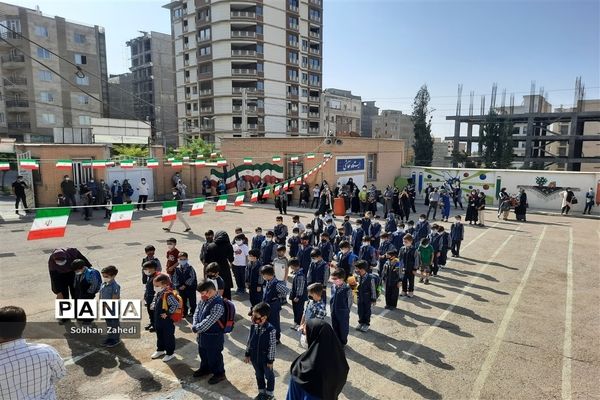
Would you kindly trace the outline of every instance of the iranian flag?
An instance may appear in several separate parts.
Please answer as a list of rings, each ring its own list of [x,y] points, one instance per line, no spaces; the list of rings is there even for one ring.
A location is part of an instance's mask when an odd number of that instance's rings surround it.
[[[89,161],[83,161],[81,162],[81,166],[85,168],[90,168],[92,166],[92,162],[88,160]]]
[[[272,158],[272,162],[279,163],[280,163],[282,159],[281,160],[281,156],[273,156]]]
[[[92,168],[97,169],[101,169],[106,167],[106,160],[93,160],[92,163]]]
[[[120,205],[114,205],[112,208],[112,212],[110,220],[108,227],[108,230],[112,230],[129,228],[131,227],[134,204],[122,204]]]
[[[276,185],[274,189],[274,194],[275,196],[279,195],[279,194],[281,190],[281,185]]]
[[[39,169],[39,163],[37,160],[31,159],[23,159],[19,161],[20,168],[25,169],[31,170],[35,170]]]
[[[293,179],[292,178],[289,182],[289,186],[292,190],[295,186],[295,180]]]
[[[206,161],[202,159],[199,159],[195,161],[194,165],[197,167],[201,167],[206,166]]]
[[[217,166],[220,167],[227,166],[227,161],[224,159],[218,159],[217,162]]]
[[[205,198],[195,198],[194,201],[190,214],[190,216],[195,216],[203,214],[204,210]]]
[[[227,198],[229,197],[225,194],[226,195],[220,195],[218,200],[216,206],[215,210],[218,212],[223,211],[225,211],[227,203]]]
[[[306,155],[306,159],[310,160],[315,159],[315,154],[313,153],[309,153]]]
[[[107,160],[105,164],[106,167],[113,167],[115,166],[115,162],[111,160]]]
[[[166,159],[168,160],[167,161],[170,163],[176,160],[175,159],[174,157],[170,157]]]
[[[163,201],[162,218],[162,222],[166,222],[176,220],[177,206],[177,201],[165,201],[164,203]]]
[[[299,161],[299,156],[292,156],[290,159],[291,162],[295,163]]]
[[[154,159],[147,159],[146,164],[147,167],[150,168],[158,168],[159,164],[158,160]]]
[[[268,199],[270,196],[271,187],[268,187],[264,190],[262,198],[264,199]]]
[[[183,161],[187,162],[190,161],[190,157],[188,156],[184,156],[183,159]]]
[[[237,195],[234,202],[234,206],[240,206],[243,204],[245,195],[244,193],[241,193]]]
[[[289,183],[286,181],[283,185],[283,191],[286,192],[287,192],[289,187]]]
[[[135,162],[132,160],[124,160],[120,162],[121,169],[122,168],[127,169],[130,169],[134,167]]]
[[[325,152],[324,154],[324,158],[331,158],[331,153],[329,152]]]
[[[257,189],[252,191],[250,202],[254,203],[258,201],[259,195],[259,190]]]
[[[296,183],[301,184],[302,182],[302,176],[298,176],[296,179]]]
[[[172,162],[171,160],[171,166],[174,167],[180,167],[184,164],[183,163],[181,160],[177,159],[175,161],[175,158]]]
[[[0,162],[0,170],[9,170],[10,168],[9,162]]]
[[[252,158],[244,158],[243,160],[243,164],[246,165],[252,165],[253,163],[253,162]]]
[[[31,228],[29,232],[27,240],[33,240],[57,237],[64,237],[70,210],[67,206],[63,208],[50,208],[37,210],[35,218]]]
[[[72,168],[72,161],[70,160],[60,160],[56,162],[56,168],[62,170],[71,170]]]

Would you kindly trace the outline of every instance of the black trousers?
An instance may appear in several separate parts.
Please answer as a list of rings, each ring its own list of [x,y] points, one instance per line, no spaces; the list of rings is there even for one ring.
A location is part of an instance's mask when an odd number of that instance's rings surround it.
[[[279,202],[278,207],[280,214],[286,214],[287,216],[287,202]]]
[[[25,211],[27,211],[28,207],[25,194],[21,195],[17,194],[16,196],[15,207],[15,211],[18,212],[19,207],[19,203],[22,202],[23,206]]]
[[[150,325],[154,326],[154,310],[151,310],[150,308],[150,304],[149,304],[146,306],[149,318],[149,323]]]
[[[414,282],[415,278],[414,271],[409,271],[404,274],[402,281],[402,291],[406,293],[406,292],[410,292],[409,293],[414,291]]]
[[[583,214],[590,213],[591,213],[591,208],[592,210],[593,203],[586,203]],[[27,207],[26,204],[25,207]]]
[[[451,251],[453,255],[458,256],[460,253],[461,241],[452,241],[451,247]]]
[[[157,351],[165,351],[167,355],[172,355],[175,350],[176,344],[174,332],[175,332],[175,327],[173,321],[168,315],[165,319],[159,317],[155,322],[155,326],[157,339]]]
[[[74,298],[74,281],[75,273],[73,272],[62,273],[54,271],[51,271],[50,274],[51,285],[52,291],[56,294],[61,293],[64,299]]]
[[[395,308],[397,306],[399,295],[399,289],[397,285],[386,285],[385,290],[385,296],[386,306],[391,306]]]
[[[563,207],[562,206],[561,213],[562,214],[568,214],[571,208],[568,204]]]
[[[233,267],[233,271],[236,284],[238,293],[239,292],[245,292],[245,266],[241,266],[235,265]]]
[[[292,305],[294,320],[295,325],[300,325],[304,311],[305,301],[301,300],[300,299],[297,303],[292,300]]]
[[[146,210],[146,204],[148,197],[148,195],[139,195],[138,203],[137,206],[137,210],[141,209],[140,208],[140,204],[142,206],[143,210]]]
[[[193,315],[196,309],[197,302],[196,293],[196,288],[187,288],[183,290],[179,291],[181,297],[183,302],[183,315],[186,316],[189,314]]]

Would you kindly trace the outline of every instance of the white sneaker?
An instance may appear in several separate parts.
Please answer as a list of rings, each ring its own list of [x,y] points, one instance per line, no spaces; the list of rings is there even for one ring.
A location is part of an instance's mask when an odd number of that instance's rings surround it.
[[[364,324],[364,326],[363,324],[360,330],[362,332],[367,332],[369,329],[370,328],[369,325]]]
[[[165,355],[162,360],[163,362],[167,362],[175,358],[175,354],[170,354],[172,355]]]
[[[362,331],[363,325],[364,324],[360,324],[356,326],[355,329],[359,331]]]
[[[155,351],[151,356],[152,359],[156,359],[161,357],[166,354],[165,351]]]

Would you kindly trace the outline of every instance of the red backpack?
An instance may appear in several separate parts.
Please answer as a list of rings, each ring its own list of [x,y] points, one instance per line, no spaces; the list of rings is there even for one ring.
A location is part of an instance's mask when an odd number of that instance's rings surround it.
[[[220,327],[224,333],[228,333],[232,332],[234,326],[235,320],[236,311],[234,303],[227,299],[223,298],[224,309],[224,313],[222,317],[217,321]]]
[[[167,289],[163,295],[162,302],[162,306],[164,310],[168,310],[167,297],[170,293],[177,299],[178,305],[176,311],[172,314],[170,314],[170,318],[175,322],[180,322],[183,318],[183,301],[181,297],[177,291],[168,290]]]

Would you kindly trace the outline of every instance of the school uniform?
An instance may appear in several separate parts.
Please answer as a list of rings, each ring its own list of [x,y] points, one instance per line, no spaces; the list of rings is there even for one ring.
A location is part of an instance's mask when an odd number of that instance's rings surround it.
[[[399,290],[398,285],[402,279],[401,261],[397,258],[387,260],[383,268],[382,275],[382,281],[384,282],[386,307],[395,307],[396,309],[399,295]]]
[[[378,248],[380,244],[380,239],[382,228],[381,224],[376,221],[372,223],[370,228],[369,235],[372,239],[372,245],[376,248]]]
[[[173,278],[172,277],[174,273],[174,265],[178,263],[179,250],[178,249],[174,247],[173,249],[167,251],[166,255],[167,259],[166,266],[166,271],[171,278]]]
[[[302,268],[299,268],[295,274],[292,283],[292,288],[289,297],[292,303],[292,306],[294,318],[294,322],[296,325],[300,325],[304,309],[305,303],[308,297],[307,290],[306,277]],[[298,298],[298,301],[293,301]]]
[[[442,236],[437,232],[432,232],[430,236],[430,244],[433,249],[433,258],[431,271],[433,275],[437,275],[439,268],[439,262],[437,254],[441,252],[441,248],[442,244],[441,242]]]
[[[450,235],[445,231],[440,234],[441,238],[440,239],[441,244],[440,247],[440,254],[437,261],[439,267],[443,267],[446,265],[447,259],[447,253],[450,247]]]
[[[370,232],[371,223],[372,223],[370,219],[366,218],[363,218],[361,225],[363,232],[368,236]]]
[[[237,293],[245,293],[245,271],[247,260],[248,252],[249,250],[247,244],[242,243],[241,245],[233,244],[234,259],[232,267],[237,288]]]
[[[461,223],[456,223],[456,222],[452,224],[450,232],[451,246],[451,250],[452,254],[456,257],[460,256],[460,249],[461,243],[464,238],[464,225]]]
[[[366,273],[363,276],[359,277],[358,296],[357,296],[359,324],[370,326],[371,310],[372,303],[376,302],[377,298],[376,287],[376,277],[370,273]]]
[[[307,274],[307,285],[311,285],[313,283],[319,283],[323,284],[323,297],[322,301],[326,304],[326,290],[327,282],[329,277],[328,275],[329,269],[326,262],[323,260],[316,262],[311,262]]]
[[[259,260],[254,262],[248,262],[246,269],[245,279],[246,285],[249,291],[249,298],[251,306],[252,307],[257,304],[262,300],[262,287],[264,281],[260,273],[260,269],[262,265]],[[258,288],[261,288],[261,291],[258,291]]]
[[[261,246],[260,253],[260,260],[262,265],[266,265],[271,264],[273,260],[278,256],[276,251],[277,245],[273,240],[269,241],[265,240]]]
[[[396,249],[400,249],[403,245],[403,239],[405,235],[405,231],[397,231],[392,234],[392,238],[391,240],[392,244]]]
[[[385,231],[386,232],[391,234],[392,233],[396,232],[397,228],[397,225],[395,217],[393,214],[392,214],[387,217],[384,229]]]
[[[377,266],[377,258],[376,251],[374,247],[368,244],[366,245],[362,245],[359,250],[358,257],[359,260],[363,260],[366,261],[369,267],[369,271],[371,271],[373,267]]]
[[[344,283],[340,286],[333,285],[331,289],[331,295],[330,304],[332,327],[338,338],[343,345],[347,345],[347,339],[349,331],[349,325],[350,311],[353,301],[353,294],[348,284]]]
[[[120,286],[114,279],[109,282],[103,282],[100,288],[99,295],[99,299],[107,300],[116,299],[120,299]],[[113,329],[118,329],[120,325],[118,316],[117,318],[107,319],[105,320],[107,327]],[[111,342],[115,343],[120,340],[120,334],[114,332],[108,333],[107,342]]]
[[[318,248],[321,252],[322,257],[323,259],[326,263],[330,263],[333,257],[333,247],[330,241],[324,242],[323,241],[319,243]]]
[[[271,396],[273,395],[275,383],[275,377],[273,367],[269,368],[267,364],[273,365],[275,359],[276,347],[276,331],[273,325],[266,321],[263,325],[252,324],[246,346],[245,356],[250,358],[252,365],[254,369],[258,388],[260,393],[264,393]]]
[[[305,308],[304,315],[305,322],[311,319],[319,319],[323,320],[327,316],[326,305],[321,301],[317,301],[310,299],[307,303]]]
[[[219,323],[225,312],[223,298],[218,294],[213,297],[201,302],[196,310],[193,320],[192,329],[197,334],[198,350],[200,358],[200,372],[210,372],[215,376],[219,377],[225,374],[223,358],[222,353],[224,345],[224,333]]]
[[[289,238],[287,242],[289,247],[289,254],[291,258],[297,257],[300,246],[300,237],[296,236],[293,236]]]
[[[378,252],[380,258],[378,260],[378,269],[380,276],[382,272],[384,265],[385,264],[387,260],[386,260],[385,256],[388,251],[396,250],[397,248],[394,246],[390,240],[386,240],[380,244]]]
[[[147,256],[142,259],[141,265],[143,266],[143,264],[149,261],[154,261],[156,264],[156,271],[161,273],[162,269],[161,264],[159,259],[155,257],[149,257]],[[148,280],[148,276],[144,274],[143,269],[142,267],[142,284],[146,284]]]
[[[305,269],[303,270],[308,271],[311,263],[311,255],[310,255],[313,249],[314,248],[310,245],[309,245],[305,247],[301,245],[298,253],[297,256],[300,266],[300,268]]]
[[[154,325],[157,338],[157,351],[163,351],[168,355],[172,355],[175,350],[175,338],[174,334],[175,328],[174,323],[170,316],[176,311],[179,304],[177,300],[170,289],[164,289],[155,294],[152,306],[154,314]],[[161,314],[167,314],[166,318],[161,318]]]
[[[348,221],[345,221],[342,226],[343,226],[344,230],[344,235],[347,237],[351,237],[353,232],[352,224]]]
[[[178,292],[182,299],[183,303],[183,315],[184,317],[188,316],[188,309],[189,311],[189,315],[193,315],[196,309],[197,302],[196,297],[197,278],[195,270],[191,265],[187,264],[186,266],[177,266],[173,275],[173,283],[174,287]],[[179,288],[182,286],[186,286],[183,290]]]
[[[269,320],[276,330],[277,341],[279,340],[281,335],[280,316],[282,300],[287,297],[288,290],[284,282],[279,280],[274,276],[273,279],[265,282],[263,289],[263,301],[269,304],[271,308]]]
[[[360,227],[353,231],[351,239],[351,243],[353,247],[353,252],[358,255],[362,244],[362,240],[364,236],[364,230]]]
[[[399,252],[399,259],[402,264],[402,294],[410,293],[414,292],[414,284],[415,274],[418,268],[420,261],[419,254],[414,246],[406,247],[408,246],[403,246]]]
[[[426,220],[424,221],[418,221],[415,226],[414,243],[418,245],[420,243],[421,239],[428,237],[430,233],[430,226],[429,222]]]
[[[324,223],[321,217],[315,217],[312,222],[313,228],[313,242],[309,242],[317,245],[320,240],[320,236],[324,231]]]
[[[327,224],[326,228],[325,229],[325,234],[326,232],[329,236],[330,240],[334,240],[334,239],[337,235],[338,234],[336,226],[332,223],[333,224]]]
[[[288,228],[286,225],[282,224],[278,224],[273,228],[274,238],[274,242],[281,245],[285,245],[286,243],[287,238],[288,234]]]
[[[354,271],[354,262],[358,259],[357,255],[350,251],[345,254],[340,251],[336,256],[337,263],[337,267],[342,269],[346,272],[346,278],[352,275]]]
[[[257,235],[252,238],[251,250],[252,249],[260,251],[263,241],[264,243],[265,237],[265,236],[261,234],[262,235]]]
[[[152,275],[146,277],[148,278],[145,284],[144,300],[149,318],[150,326],[154,328],[154,315],[153,302],[155,294],[154,286],[153,284],[153,280],[156,276],[160,275],[160,272],[156,272]]]

